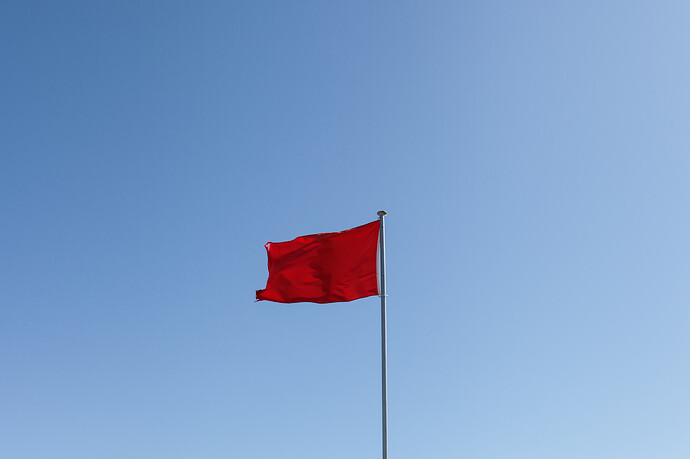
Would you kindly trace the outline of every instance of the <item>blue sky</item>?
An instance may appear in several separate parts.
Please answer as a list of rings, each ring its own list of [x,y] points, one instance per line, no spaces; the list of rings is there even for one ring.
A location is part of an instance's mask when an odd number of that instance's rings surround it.
[[[380,458],[380,386],[379,303],[376,297],[334,305],[253,303],[254,291],[266,285],[265,242],[361,225],[386,209],[389,316],[389,457],[394,458],[551,459],[690,458],[690,283],[690,174],[689,5],[685,2],[294,2],[4,2],[0,6],[0,401],[0,440],[3,456],[15,458]]]

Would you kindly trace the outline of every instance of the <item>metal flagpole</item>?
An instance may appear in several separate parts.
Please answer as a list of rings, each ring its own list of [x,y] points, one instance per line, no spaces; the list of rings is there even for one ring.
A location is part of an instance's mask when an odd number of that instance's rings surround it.
[[[384,221],[385,211],[379,211],[377,214],[380,219],[379,252],[380,258],[380,288],[379,292],[381,300],[381,330],[382,374],[382,449],[383,459],[387,459],[387,364],[387,346],[386,331],[387,327],[386,318],[386,295],[385,272],[385,238]]]

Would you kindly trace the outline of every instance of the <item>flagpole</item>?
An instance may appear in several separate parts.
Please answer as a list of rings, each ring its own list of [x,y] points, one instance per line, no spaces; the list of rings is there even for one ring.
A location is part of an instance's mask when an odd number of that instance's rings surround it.
[[[387,346],[386,331],[387,327],[386,316],[386,294],[385,271],[385,240],[384,217],[387,213],[383,210],[376,213],[379,217],[380,221],[379,250],[380,258],[380,283],[381,313],[381,334],[382,390],[382,455],[383,459],[387,459],[387,403]]]

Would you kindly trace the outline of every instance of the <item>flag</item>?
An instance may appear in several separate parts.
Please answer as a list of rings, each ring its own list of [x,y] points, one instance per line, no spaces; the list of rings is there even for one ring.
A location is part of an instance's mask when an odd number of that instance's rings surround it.
[[[265,245],[267,251],[269,274],[266,289],[256,291],[256,299],[285,303],[307,302],[322,303],[343,302],[379,294],[377,278],[377,253],[380,225],[379,220],[341,232],[323,233],[297,237],[291,241],[275,243],[269,242]]]

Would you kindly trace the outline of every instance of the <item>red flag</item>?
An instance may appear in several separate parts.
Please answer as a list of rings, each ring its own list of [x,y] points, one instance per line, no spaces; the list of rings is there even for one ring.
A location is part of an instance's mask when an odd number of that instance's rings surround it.
[[[269,275],[266,288],[256,292],[256,299],[285,303],[307,302],[322,303],[349,301],[378,294],[377,275],[377,253],[380,222],[375,221],[358,227],[339,232],[325,233],[302,236],[287,242],[273,243],[269,242],[265,246],[267,251]]]

